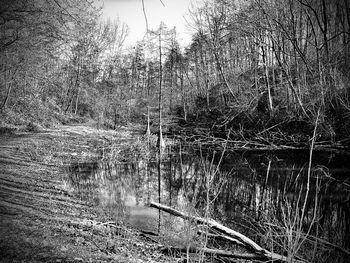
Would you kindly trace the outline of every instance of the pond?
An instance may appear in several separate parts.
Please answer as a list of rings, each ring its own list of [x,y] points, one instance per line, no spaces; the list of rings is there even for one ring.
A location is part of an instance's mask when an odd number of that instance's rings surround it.
[[[295,246],[297,242],[305,244],[304,253],[314,253],[313,258],[322,258],[325,262],[332,256],[332,262],[344,262],[345,257],[340,248],[350,249],[350,156],[346,154],[339,154],[328,152],[314,152],[310,168],[309,166],[309,151],[227,151],[223,153],[186,146],[178,146],[171,148],[162,160],[160,168],[160,196],[159,198],[158,163],[155,159],[149,160],[140,154],[126,162],[101,161],[90,163],[72,164],[68,170],[67,182],[78,196],[107,211],[116,220],[122,220],[145,231],[158,232],[158,210],[147,207],[148,202],[161,200],[161,203],[204,216],[208,215],[226,225],[249,236],[267,248],[276,247],[281,250]],[[307,237],[303,236],[297,240],[297,232],[308,233]],[[292,233],[295,239],[288,238],[288,233]]]

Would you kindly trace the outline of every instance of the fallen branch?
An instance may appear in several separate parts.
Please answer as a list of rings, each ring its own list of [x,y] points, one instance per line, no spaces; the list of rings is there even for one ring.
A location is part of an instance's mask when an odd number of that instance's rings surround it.
[[[228,251],[224,250],[207,248],[189,247],[164,247],[161,251],[161,252],[171,254],[173,254],[173,252],[188,253],[193,253],[202,252],[205,254],[210,255],[214,255],[220,257],[251,260],[264,260],[265,258],[264,256],[255,254],[256,253],[235,253]]]
[[[158,244],[160,243],[159,240],[158,240],[152,237],[158,237],[158,234],[150,231],[141,231],[139,235],[140,236],[145,238],[149,240],[154,243]]]
[[[227,148],[234,150],[252,150],[256,151],[281,150],[308,150],[310,146],[307,142],[299,141],[294,141],[293,138],[285,136],[279,140],[275,142],[266,138],[260,136],[258,135],[266,131],[264,131],[257,134],[256,137],[249,140],[227,140],[220,137],[215,137],[211,135],[208,135],[209,131],[201,133],[193,134],[193,130],[189,135],[185,134],[177,135],[173,135],[173,138],[186,141],[187,143],[195,145],[201,144],[207,146],[215,146],[219,147],[221,144],[226,142],[228,143]],[[334,142],[330,141],[332,140],[315,143],[314,150],[322,150],[345,154],[349,154],[350,147],[348,146],[350,140],[347,139]]]
[[[237,245],[245,246],[244,245],[244,244],[236,239],[233,238],[229,236],[221,234],[222,235],[210,234],[212,233],[207,233],[204,231],[199,230],[198,233],[198,234],[202,235],[206,235],[210,238],[222,239],[223,240],[228,241]]]
[[[261,256],[266,259],[273,260],[278,260],[288,262],[288,258],[287,257],[267,250],[263,248],[256,243],[248,237],[219,223],[213,220],[189,215],[175,209],[155,202],[150,202],[150,206],[161,210],[171,214],[175,216],[183,218],[183,219],[193,221],[200,224],[207,225],[211,228],[217,231],[233,238],[237,240],[242,243],[244,247],[254,252],[257,256]],[[305,263],[305,261],[296,259],[292,262],[299,263]]]

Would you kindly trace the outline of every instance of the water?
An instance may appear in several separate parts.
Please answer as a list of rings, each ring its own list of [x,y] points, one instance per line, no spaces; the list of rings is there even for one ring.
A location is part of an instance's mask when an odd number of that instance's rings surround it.
[[[304,242],[306,252],[314,248],[316,258],[332,257],[333,261],[337,257],[341,263],[345,255],[332,246],[315,240],[321,239],[343,248],[350,249],[350,156],[345,154],[337,154],[326,152],[314,152],[310,172],[309,168],[309,151],[246,152],[242,151],[221,153],[210,151],[202,151],[188,147],[174,147],[162,161],[161,170],[161,203],[171,206],[176,206],[191,212],[195,211],[203,216],[207,213],[213,218],[236,230],[241,231],[269,249],[274,246],[280,249],[293,247],[293,242],[286,237],[286,233],[302,231],[309,232],[310,238]],[[158,181],[157,162],[148,160],[143,156],[139,156],[125,163],[100,161],[95,163],[71,164],[66,182],[74,189],[75,194],[97,206],[101,207],[117,220],[122,220],[142,230],[156,232],[158,227],[158,211],[146,206],[151,201],[158,201]]]

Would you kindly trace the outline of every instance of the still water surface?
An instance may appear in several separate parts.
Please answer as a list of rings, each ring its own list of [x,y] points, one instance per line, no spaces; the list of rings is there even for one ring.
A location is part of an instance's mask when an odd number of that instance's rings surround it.
[[[269,237],[284,243],[282,228],[287,229],[295,220],[287,220],[299,218],[304,209],[304,218],[299,222],[304,232],[310,230],[310,234],[347,249],[350,247],[350,156],[345,154],[337,154],[326,152],[314,152],[311,169],[308,174],[309,160],[309,151],[242,152],[242,151],[221,153],[205,152],[183,147],[174,149],[162,160],[161,171],[161,203],[179,207],[183,209],[194,208],[199,214],[204,215],[204,208],[207,207],[211,217],[254,238],[259,242],[269,244],[262,236]],[[109,161],[73,164],[69,168],[69,172],[66,180],[76,195],[107,211],[117,220],[125,220],[135,227],[148,231],[157,232],[158,211],[145,206],[151,201],[158,201],[158,178],[157,163],[140,156],[124,163]],[[331,249],[326,252],[329,257],[333,254]],[[206,207],[208,199],[211,204]]]

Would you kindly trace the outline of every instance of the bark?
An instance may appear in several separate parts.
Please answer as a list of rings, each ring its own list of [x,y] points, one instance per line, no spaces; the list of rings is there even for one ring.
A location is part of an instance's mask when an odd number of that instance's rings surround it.
[[[263,62],[265,70],[265,82],[268,95],[268,105],[271,113],[273,110],[273,106],[271,90],[269,83],[269,75],[267,62],[267,58],[264,46],[263,45],[261,46]]]
[[[4,100],[2,107],[1,105],[1,110],[4,110],[6,108],[7,104],[11,91],[12,87],[12,83],[7,83],[6,78],[6,74],[7,75],[5,71],[5,85],[7,84],[7,89],[6,96]]]
[[[159,203],[151,202],[150,206],[166,212],[178,217],[188,220],[196,222],[197,224],[201,224],[206,225],[212,229],[218,231],[218,232],[233,238],[237,240],[243,244],[245,248],[250,250],[254,252],[255,254],[264,258],[267,260],[279,260],[285,262],[289,261],[287,257],[267,250],[263,248],[248,237],[217,222],[213,220],[190,215]],[[292,262],[299,263],[305,263],[305,261],[296,259]]]
[[[328,39],[327,34],[328,36],[328,24],[327,9],[326,5],[325,0],[322,0],[322,4],[323,18],[323,31],[322,29],[324,43],[325,49],[326,60],[328,63],[329,52]]]
[[[273,40],[273,50],[275,54],[275,56],[280,67],[283,73],[285,73],[286,78],[289,85],[289,87],[294,95],[295,98],[301,109],[306,117],[309,117],[297,92],[295,89],[293,84],[287,71],[284,67],[277,54],[274,42]]]
[[[202,70],[204,79],[206,96],[207,107],[209,108],[210,106],[210,92],[208,70],[207,59],[205,59],[206,54],[205,49],[203,52],[203,47],[201,44],[199,48],[200,60],[201,68]]]
[[[2,105],[1,108],[2,111],[5,110],[8,101],[12,90],[12,84],[16,75],[17,71],[18,71],[18,67],[16,67],[16,68],[12,75],[10,80],[8,82],[7,79],[6,68],[5,71],[5,87],[7,84],[7,89],[6,96]]]
[[[7,90],[6,96],[2,106],[1,109],[2,110],[4,110],[6,108],[7,104],[10,94],[12,86],[13,85],[9,84]]]
[[[226,78],[224,73],[220,62],[219,57],[216,50],[213,50],[215,61],[216,59],[217,68],[219,71],[219,73],[225,86],[234,100],[237,101],[236,97],[231,88]]]
[[[149,146],[150,133],[151,135],[150,126],[150,75],[149,71],[147,75],[147,82],[146,80],[147,89],[146,87],[147,93],[147,128],[146,132],[148,143]]]
[[[75,109],[74,114],[77,114],[78,109],[78,105],[80,89],[81,85],[80,84],[81,66],[81,58],[79,54],[78,59],[78,66],[77,77],[75,87],[76,85],[77,93],[75,103]]]
[[[114,108],[114,124],[113,129],[116,130],[117,124],[117,109],[115,105]]]
[[[164,148],[164,143],[162,133],[162,84],[163,80],[162,63],[162,28],[161,26],[159,33],[159,102],[158,100],[159,108],[159,132],[158,142],[159,152],[159,157],[160,157],[162,153],[162,149]]]
[[[157,166],[158,174],[158,201],[161,202],[161,160],[163,145],[164,144],[162,134],[162,116],[161,112],[162,108],[162,76],[163,78],[162,71],[162,24],[159,30],[159,126],[158,147],[158,162]],[[160,232],[161,220],[160,210],[159,209],[158,228],[158,232]]]
[[[173,252],[192,253],[202,252],[205,254],[209,255],[213,255],[217,257],[232,258],[238,259],[255,260],[265,260],[264,256],[259,255],[252,253],[248,253],[232,252],[219,249],[203,248],[194,247],[190,246],[192,247],[166,247],[161,250],[164,252],[173,254]]]
[[[244,244],[236,239],[233,238],[222,234],[220,235],[213,234],[203,231],[199,230],[197,233],[200,235],[205,235],[209,238],[218,239],[224,240],[234,244],[244,246]]]
[[[181,63],[180,70],[180,75],[181,73],[180,81],[182,97],[182,105],[184,113],[184,118],[186,122],[187,120],[187,116],[186,101],[185,97],[184,80],[184,75],[183,70],[184,72],[183,66]]]

